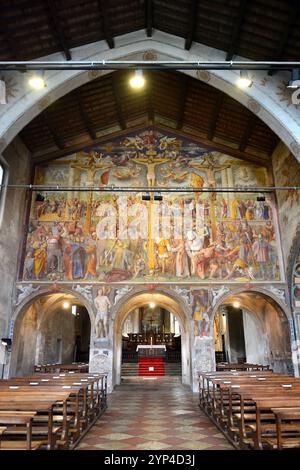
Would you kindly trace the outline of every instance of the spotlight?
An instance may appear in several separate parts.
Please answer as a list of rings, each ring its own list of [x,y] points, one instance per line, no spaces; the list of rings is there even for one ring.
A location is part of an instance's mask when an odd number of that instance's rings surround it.
[[[237,309],[241,308],[240,307],[240,303],[238,301],[234,301],[233,303],[233,307]]]
[[[76,305],[72,305],[71,311],[72,315],[76,316],[77,312],[77,306]]]
[[[141,70],[135,70],[135,71],[134,75],[130,78],[129,82],[130,86],[134,89],[140,89],[144,87],[145,83],[145,79],[143,75],[143,71]]]
[[[150,302],[149,305],[150,308],[153,309],[154,309],[156,305],[155,302]]]
[[[64,309],[68,309],[70,306],[70,302],[66,301],[64,302],[63,303],[63,307]]]
[[[162,201],[163,200],[163,196],[161,195],[154,195],[154,201]]]
[[[256,198],[257,202],[264,202],[265,200],[265,196],[259,196]]]
[[[291,78],[288,83],[287,86],[287,88],[296,89],[300,87],[300,82],[299,69],[293,69],[291,74]]]
[[[31,85],[29,86],[35,90],[40,90],[46,87],[46,83],[44,77],[44,72],[42,71],[37,71],[32,74],[28,80],[28,84]]]
[[[3,338],[2,337],[1,342],[4,347],[7,347],[7,350],[10,351],[12,343],[12,339],[10,338]]]
[[[253,82],[248,75],[248,72],[245,70],[241,70],[239,79],[237,81],[237,86],[242,89],[252,86]]]
[[[145,201],[150,201],[151,199],[150,194],[148,195],[142,195],[142,200]]]

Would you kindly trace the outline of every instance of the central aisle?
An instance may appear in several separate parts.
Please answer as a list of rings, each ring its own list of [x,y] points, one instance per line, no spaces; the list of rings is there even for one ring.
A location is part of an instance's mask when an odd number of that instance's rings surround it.
[[[138,378],[126,379],[126,383],[116,387],[113,393],[109,396],[108,409],[86,435],[77,448],[84,450],[205,450],[217,450],[234,449],[225,438],[198,407],[198,395],[192,393],[188,387],[182,385],[180,379],[176,377],[161,377],[157,378]]]

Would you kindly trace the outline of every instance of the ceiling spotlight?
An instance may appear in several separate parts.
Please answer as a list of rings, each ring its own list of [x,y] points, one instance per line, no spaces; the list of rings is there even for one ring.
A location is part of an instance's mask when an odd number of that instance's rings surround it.
[[[288,83],[287,86],[287,88],[296,89],[300,87],[300,80],[299,69],[293,69],[291,74],[291,78]]]
[[[155,302],[150,302],[149,305],[150,308],[153,309],[154,309],[156,305]]]
[[[40,90],[46,87],[46,82],[44,76],[44,71],[37,71],[33,74],[31,75],[28,81],[29,86],[35,90]]]
[[[240,302],[236,301],[233,302],[233,307],[237,309],[241,308],[240,307]]]
[[[63,303],[63,307],[64,309],[68,309],[70,306],[70,302],[66,301],[64,302]]]
[[[141,70],[135,70],[135,71],[134,75],[130,78],[129,82],[130,86],[134,89],[141,89],[144,87],[145,83],[145,79],[143,75],[143,71]]]
[[[75,317],[77,313],[77,306],[76,305],[72,305],[71,312]]]
[[[237,81],[237,86],[242,89],[244,89],[252,86],[253,82],[250,78],[247,71],[245,70],[241,70],[240,72],[240,76]]]

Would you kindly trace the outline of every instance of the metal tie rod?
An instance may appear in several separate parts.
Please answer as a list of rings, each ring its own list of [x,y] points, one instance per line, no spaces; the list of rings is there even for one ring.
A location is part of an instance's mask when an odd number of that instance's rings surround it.
[[[38,192],[115,192],[133,192],[138,193],[142,192],[147,193],[183,193],[220,192],[255,193],[270,193],[276,191],[281,191],[300,190],[300,186],[283,186],[261,187],[245,187],[241,186],[231,187],[210,187],[210,186],[198,188],[184,187],[149,187],[145,186],[141,187],[140,186],[124,187],[108,186],[104,187],[92,186],[61,186],[57,185],[53,186],[28,184],[7,184],[9,185],[1,184],[0,189],[23,189]]]
[[[157,70],[161,69],[172,70],[181,70],[185,69],[198,70],[290,70],[300,68],[300,61],[206,61],[157,61],[134,61],[126,60],[122,61],[116,60],[106,60],[87,61],[73,61],[75,60],[66,61],[0,61],[0,70],[12,70],[24,72],[31,70],[108,70],[131,69],[148,69]]]

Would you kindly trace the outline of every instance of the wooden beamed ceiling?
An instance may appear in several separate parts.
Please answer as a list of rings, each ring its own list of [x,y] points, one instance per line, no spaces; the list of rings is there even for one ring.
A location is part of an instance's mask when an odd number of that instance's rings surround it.
[[[0,60],[28,60],[48,55],[57,52],[62,52],[66,58],[70,60],[72,48],[102,40],[106,40],[110,48],[114,47],[116,36],[144,29],[147,36],[152,36],[154,30],[163,31],[185,39],[185,48],[189,51],[194,41],[224,51],[228,60],[237,55],[256,60],[298,60],[300,56],[300,5],[298,0],[179,0],[172,2],[165,0],[21,0],[2,1],[0,3]]]
[[[193,137],[202,145],[207,145],[215,149],[243,159],[268,165],[270,161],[270,156],[280,140],[257,116],[232,98],[207,84],[184,74],[172,71],[145,71],[146,87],[139,91],[132,90],[129,85],[130,71],[117,71],[98,78],[74,90],[52,104],[32,121],[21,131],[20,136],[31,152],[35,161],[42,161],[58,157],[111,138],[119,132],[131,132],[143,127],[155,125]]]

